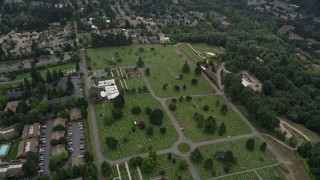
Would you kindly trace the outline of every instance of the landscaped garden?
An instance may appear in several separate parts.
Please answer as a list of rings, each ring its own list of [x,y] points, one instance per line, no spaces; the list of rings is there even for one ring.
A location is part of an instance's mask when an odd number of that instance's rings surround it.
[[[11,145],[10,149],[8,153],[5,157],[1,158],[1,161],[6,162],[10,162],[11,160],[15,160],[17,156],[19,147],[20,138],[16,139],[11,141]]]
[[[87,52],[88,56],[90,57],[88,66],[89,65],[92,70],[103,69],[110,66],[122,67],[131,66],[135,66],[137,62],[139,57],[141,57],[145,64],[179,64],[183,63],[182,56],[178,55],[173,46],[167,45],[159,45],[154,44],[150,45],[140,45],[110,48],[88,49]]]
[[[250,133],[250,129],[246,126],[232,109],[228,107],[221,97],[217,95],[210,95],[212,96],[194,97],[181,97],[176,99],[170,100],[166,102],[169,108],[182,128],[184,128],[184,132],[189,139],[195,142],[210,140],[215,139],[222,137],[233,136],[243,134]],[[213,117],[214,121],[210,117],[211,116]],[[207,127],[211,129],[206,130]]]
[[[148,76],[149,81],[154,90],[156,95],[160,97],[172,97],[192,95],[201,94],[210,94],[215,93],[213,89],[205,79],[200,75],[195,75],[195,68],[190,66],[190,72],[184,73],[182,69],[183,65],[178,66],[168,66],[154,67],[150,67],[150,76]]]
[[[259,139],[245,139],[239,141],[229,142],[218,144],[203,146],[191,152],[191,159],[195,166],[202,180],[203,179],[207,179],[237,172],[246,171],[252,169],[266,166],[276,164],[277,160],[273,156],[266,148],[266,144],[261,142]],[[281,174],[278,175],[281,176]]]
[[[124,95],[125,103],[124,107],[120,108],[116,106],[116,103],[103,101],[95,103],[95,110],[102,149],[104,154],[105,154],[112,159],[117,159],[137,154],[148,152],[150,149],[155,150],[169,148],[177,138],[177,134],[166,114],[162,110],[160,103],[153,99],[151,95],[145,92],[141,93],[136,92],[134,93]]]
[[[142,177],[142,179],[178,179],[180,175],[183,180],[191,180],[192,178],[190,172],[186,169],[181,169],[181,163],[182,159],[178,156],[174,154],[167,154],[165,155],[158,155],[155,161],[155,167],[152,168],[152,172],[145,172],[141,166],[140,165],[140,170]],[[121,178],[125,180],[129,179],[128,171],[126,168],[125,164],[120,164],[119,166],[119,170]],[[137,167],[130,166],[130,163],[128,163],[131,179],[140,179]],[[112,172],[111,179],[119,177],[119,174],[116,166],[112,166]],[[182,167],[187,168],[187,166]]]

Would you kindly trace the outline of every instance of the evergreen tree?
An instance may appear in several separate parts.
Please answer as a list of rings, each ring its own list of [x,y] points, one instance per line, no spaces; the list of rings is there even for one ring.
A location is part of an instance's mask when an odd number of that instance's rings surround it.
[[[48,84],[51,84],[52,82],[52,78],[51,74],[49,70],[47,70],[46,75],[46,80]]]
[[[219,135],[221,136],[225,134],[226,130],[226,126],[224,122],[220,125],[218,132]]]
[[[139,57],[137,63],[136,62],[137,67],[144,67],[145,63],[144,65],[144,62],[141,57]]]
[[[255,146],[255,142],[254,139],[250,138],[251,139],[248,139],[246,143],[246,147],[249,151],[253,151]]]
[[[191,156],[190,157],[192,161],[193,162],[197,163],[202,161],[203,159],[203,157],[199,149],[197,147],[195,150],[191,152]]]
[[[123,95],[121,94],[119,94],[113,101],[114,107],[121,109],[125,106],[125,100]]]
[[[188,63],[186,61],[182,68],[183,73],[189,73],[190,72],[190,68]]]
[[[264,142],[260,145],[260,149],[263,153],[264,152],[267,146],[267,144],[268,143]]]
[[[216,130],[217,125],[215,119],[214,120],[213,116],[211,116],[207,118],[204,125],[204,132],[208,134],[214,134]]]

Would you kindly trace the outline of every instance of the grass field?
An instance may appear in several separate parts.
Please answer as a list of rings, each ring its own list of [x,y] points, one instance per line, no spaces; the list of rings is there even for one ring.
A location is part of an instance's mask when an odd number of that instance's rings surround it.
[[[91,60],[88,65],[93,69],[91,70],[103,69],[109,66],[114,66],[112,59],[116,62],[115,66],[120,67],[131,66],[135,66],[138,59],[140,56],[144,60],[145,64],[176,64],[183,63],[182,57],[176,53],[175,49],[172,46],[166,45],[167,46],[154,44],[155,45],[141,45],[129,46],[110,48],[88,49],[87,52]],[[155,50],[151,50],[152,47]]]
[[[11,147],[9,152],[6,157],[1,158],[1,161],[6,162],[10,162],[11,160],[15,160],[18,153],[20,138],[16,139],[11,142]]]
[[[185,55],[189,57],[189,59],[193,61],[195,63],[200,62],[198,61],[203,61],[204,59],[194,52],[192,48],[187,44],[186,43],[182,43],[177,46]]]
[[[285,176],[282,171],[280,167],[278,166],[273,166],[275,167],[270,167],[256,170],[257,174],[259,174],[259,175],[262,179],[275,180],[284,180],[286,179]]]
[[[148,75],[148,78],[157,96],[162,97],[175,97],[191,95],[200,94],[208,94],[215,93],[213,89],[209,84],[201,75],[197,76],[196,76],[194,72],[194,68],[190,65],[191,72],[187,74],[183,73],[182,72],[182,65],[180,66],[168,66],[154,67],[150,67],[151,73],[149,77]],[[194,77],[198,80],[198,84],[194,85],[192,85],[191,81]],[[178,92],[174,90],[174,85],[179,85],[180,87],[180,91],[178,91]],[[180,74],[183,74],[183,79],[181,80],[176,80],[178,79]],[[168,83],[168,87],[164,90],[163,91],[163,86]],[[183,87],[184,83],[187,87],[187,90],[183,90]]]
[[[52,74],[53,69],[54,70],[58,71],[57,72],[61,70],[62,72],[69,69],[75,69],[76,67],[75,63],[69,63],[61,65],[53,66],[43,69],[39,70],[40,73],[45,80],[46,73],[48,69]],[[27,73],[18,74],[17,73],[15,81],[16,80],[23,80],[25,78],[31,78],[31,76],[29,72]]]
[[[182,159],[178,156],[174,154],[172,154],[172,158],[176,159],[176,163],[174,164],[173,165],[172,161],[167,159],[167,155],[160,155],[158,156],[156,161],[157,165],[153,171],[152,173],[146,173],[142,172],[142,179],[147,180],[156,179],[160,179],[162,178],[170,180],[178,179],[178,176],[181,176],[183,180],[192,180],[192,176],[191,175],[187,170],[183,171],[178,168],[178,162]],[[120,164],[119,167],[121,179],[126,180],[130,179],[129,178],[127,170],[125,167],[125,164]],[[138,169],[129,167],[130,174],[132,179],[135,180],[141,179],[140,178],[137,170]],[[115,165],[112,169],[112,178],[116,178],[119,177],[118,172],[116,167]],[[164,170],[166,175],[162,176],[158,173],[161,171]]]
[[[195,50],[203,52],[209,52],[217,54],[218,53],[222,53],[224,50],[225,49],[221,47],[217,47],[203,43],[197,43],[195,44],[190,44]]]
[[[250,129],[246,126],[232,109],[228,107],[228,111],[226,115],[222,115],[220,112],[220,107],[225,103],[221,97],[217,95],[211,95],[213,96],[194,97],[191,102],[185,101],[176,103],[177,109],[172,112],[176,119],[179,123],[181,127],[185,128],[184,132],[189,139],[195,142],[210,140],[228,136],[233,136],[243,134],[250,133]],[[194,113],[197,113],[205,115],[205,119],[211,115],[215,118],[218,128],[223,121],[226,126],[226,132],[224,136],[219,136],[217,132],[212,135],[205,134],[202,129],[198,128],[196,120],[194,118]],[[209,105],[209,110],[207,111],[203,110],[203,105]],[[167,105],[171,104],[171,100],[167,100]],[[219,105],[216,103],[219,102]]]
[[[230,173],[232,173],[249,170],[255,168],[276,164],[277,160],[273,157],[271,153],[268,151],[263,152],[259,150],[259,147],[262,142],[255,138],[255,148],[253,152],[249,151],[245,148],[246,139],[243,140],[219,144],[204,146],[199,148],[203,156],[203,161],[199,163],[195,163],[196,168],[202,180],[203,179],[207,179],[220,176],[225,175],[223,168],[224,164],[220,161],[215,158],[214,154],[217,150],[221,150],[225,151],[229,150],[232,151],[236,159],[236,163],[230,167]],[[204,168],[203,163],[206,158],[212,158],[213,160],[215,175],[212,174],[212,170],[211,172]],[[263,171],[262,174],[266,174]]]
[[[4,83],[0,83],[0,89],[2,89],[14,87],[18,86],[20,84],[19,80],[17,83],[17,81],[13,81],[13,82]]]
[[[151,95],[147,93],[137,93],[133,95],[125,95],[126,105],[124,109],[124,117],[120,120],[118,120],[108,127],[105,123],[104,117],[111,116],[111,112],[113,107],[113,103],[100,102],[95,104],[95,110],[100,137],[101,145],[104,152],[107,156],[113,159],[117,159],[133,155],[147,152],[151,146],[153,150],[165,149],[171,146],[175,139],[177,139],[177,134],[171,123],[166,115],[164,116],[163,125],[160,127],[166,127],[167,131],[164,135],[160,134],[159,126],[154,126],[149,124],[149,116],[145,112],[145,107],[149,107],[153,109],[158,108],[162,109],[160,103],[153,99]],[[141,120],[145,121],[147,125],[146,127],[151,126],[154,128],[154,133],[152,137],[146,137],[146,130],[142,130],[136,127],[136,133],[132,132],[132,128],[136,126],[132,125],[134,121],[139,121]],[[114,150],[110,150],[107,146],[105,142],[105,138],[109,136],[115,137],[118,141],[118,148]],[[135,106],[140,106],[142,110],[141,115],[135,115],[131,114],[130,109]],[[123,142],[125,138],[129,142]]]

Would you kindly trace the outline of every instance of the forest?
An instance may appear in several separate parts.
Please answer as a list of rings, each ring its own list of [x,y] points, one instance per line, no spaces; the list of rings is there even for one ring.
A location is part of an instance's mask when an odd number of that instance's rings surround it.
[[[283,21],[278,18],[266,13],[254,11],[247,6],[245,1],[222,1],[214,0],[210,1],[200,0],[193,0],[195,1],[182,3],[184,7],[191,11],[204,11],[215,10],[227,16],[231,20],[231,25],[221,30],[212,22],[212,30],[202,34],[201,36],[208,36],[212,33],[219,40],[217,34],[224,35],[226,40],[221,41],[206,41],[209,43],[215,45],[223,46],[226,50],[224,54],[220,55],[219,59],[225,61],[228,69],[236,73],[242,70],[247,70],[259,79],[263,84],[263,88],[262,93],[251,92],[246,88],[240,87],[241,83],[241,78],[237,77],[226,77],[226,90],[234,101],[238,101],[247,108],[247,109],[261,125],[272,131],[279,125],[275,117],[285,117],[295,122],[303,124],[315,131],[320,131],[320,73],[309,66],[311,62],[305,62],[301,60],[294,50],[293,46],[274,34]],[[170,29],[173,36],[179,39],[184,36],[179,35],[175,36],[175,31],[180,31],[185,27],[176,27]],[[188,36],[189,40],[199,35],[199,28],[193,32],[189,29]],[[213,22],[209,15],[208,21]],[[264,119],[259,113],[264,114]],[[262,62],[256,59],[261,58]],[[270,121],[271,123],[264,121]]]

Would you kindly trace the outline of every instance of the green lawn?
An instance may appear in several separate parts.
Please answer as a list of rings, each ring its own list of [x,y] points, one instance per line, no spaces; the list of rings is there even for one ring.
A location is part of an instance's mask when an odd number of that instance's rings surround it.
[[[11,147],[9,152],[6,157],[1,158],[1,161],[6,162],[10,162],[11,160],[15,160],[18,153],[20,138],[16,139],[11,142]]]
[[[164,45],[153,44],[151,45],[143,45],[127,46],[110,48],[106,48],[88,49],[87,51],[88,55],[91,59],[88,65],[93,69],[91,70],[103,69],[109,66],[125,67],[126,66],[135,66],[138,59],[140,56],[144,60],[145,64],[179,64],[184,62],[181,56],[177,54],[173,46],[168,45],[164,46]],[[152,47],[155,50],[151,50]],[[116,63],[112,63],[113,60]]]
[[[177,134],[171,123],[165,114],[162,127],[166,127],[167,131],[164,135],[160,134],[159,126],[155,126],[151,125],[154,129],[154,133],[152,137],[146,137],[146,130],[142,130],[136,127],[136,132],[132,132],[132,128],[135,127],[132,122],[142,120],[146,122],[148,128],[149,124],[149,117],[145,111],[145,107],[158,108],[162,109],[160,103],[153,99],[149,93],[137,93],[133,95],[125,95],[126,105],[124,109],[124,117],[120,120],[118,120],[108,127],[105,123],[104,117],[111,116],[111,112],[113,107],[113,103],[101,102],[95,104],[95,111],[97,120],[97,124],[99,129],[100,139],[102,148],[105,154],[112,159],[117,159],[125,157],[132,155],[143,153],[148,151],[150,147],[154,150],[169,148],[172,144],[177,138]],[[107,146],[105,142],[105,138],[109,136],[115,137],[118,141],[118,148],[114,150],[110,150]],[[143,112],[139,115],[135,115],[131,114],[130,109],[135,106],[140,106]],[[124,138],[128,140],[128,142],[124,142]]]
[[[39,71],[43,78],[45,78],[47,70],[48,70],[52,73],[53,70],[56,70],[57,72],[61,70],[62,71],[63,71],[71,69],[75,69],[76,66],[75,63],[69,63],[61,65],[53,66],[43,69],[39,70]],[[16,75],[16,79],[14,80],[23,80],[25,78],[31,78],[29,71],[28,73],[24,73],[18,74]]]
[[[178,179],[178,176],[181,176],[183,180],[192,180],[192,178],[191,174],[187,170],[183,171],[178,168],[178,162],[182,159],[178,156],[174,154],[172,154],[172,158],[176,159],[176,164],[172,163],[172,160],[168,160],[166,155],[160,155],[158,156],[156,161],[157,165],[153,171],[152,173],[145,173],[141,171],[142,175],[142,179],[146,180],[157,179],[161,179],[162,177],[165,179],[172,180],[170,179],[174,180]],[[127,180],[129,179],[127,170],[126,169],[124,164],[120,164],[122,165],[119,165],[121,179]],[[141,179],[140,178],[137,170],[138,169],[129,167],[130,174],[132,179],[135,180]],[[112,169],[112,178],[114,178],[119,177],[118,172],[116,167],[115,165]],[[158,173],[163,170],[165,171],[165,176],[162,176]]]
[[[208,52],[215,53],[215,54],[224,52],[224,48],[220,47],[217,47],[203,43],[198,43],[194,44],[190,44],[195,50],[203,52]]]
[[[259,178],[255,172],[253,171],[249,171],[251,172],[246,172],[239,174],[228,176],[221,178],[217,178],[220,180],[249,180],[247,179],[254,180],[259,180]]]
[[[273,166],[275,167],[270,167],[256,170],[256,171],[262,179],[275,180],[284,180],[286,179],[285,176],[282,171],[280,167],[278,166]]]
[[[177,46],[177,47],[191,60],[195,63],[200,62],[198,61],[203,61],[204,59],[194,52],[192,48],[186,43],[182,43]]]
[[[250,133],[250,129],[245,125],[233,110],[229,107],[226,115],[222,115],[220,111],[220,107],[225,103],[221,97],[217,95],[210,95],[212,96],[195,97],[189,102],[185,100],[182,103],[178,100],[176,104],[177,108],[176,110],[172,112],[176,119],[179,123],[181,127],[185,128],[184,132],[189,139],[195,142],[210,140],[228,136],[233,136],[243,134]],[[218,128],[223,121],[226,126],[226,133],[223,137],[218,135],[217,131],[212,135],[204,134],[203,129],[197,128],[197,123],[194,117],[194,115],[196,112],[205,116],[205,119],[211,115],[215,118]],[[204,104],[210,106],[208,111],[203,110]],[[168,105],[172,103],[170,99],[166,103]]]
[[[14,81],[13,82],[5,83],[0,83],[0,89],[2,89],[14,87],[18,86],[20,83],[21,82]]]
[[[228,150],[232,151],[236,159],[236,163],[230,167],[230,172],[228,173],[233,173],[248,170],[255,168],[261,167],[277,163],[277,161],[270,152],[266,150],[265,152],[259,151],[259,147],[262,142],[255,138],[255,148],[253,152],[249,151],[245,148],[246,139],[238,141],[225,143],[203,146],[199,148],[203,156],[203,161],[199,163],[195,163],[196,168],[202,180],[203,179],[207,179],[221,176],[226,174],[223,169],[224,163],[216,159],[214,155],[217,150],[221,150],[226,151]],[[208,170],[204,168],[204,161],[208,158],[213,158],[213,164],[215,175],[213,175],[212,171]]]
[[[214,90],[210,85],[203,77],[202,75],[196,76],[194,72],[194,67],[190,66],[191,72],[187,73],[182,73],[182,65],[178,66],[168,66],[154,67],[150,67],[151,74],[148,78],[157,96],[162,97],[175,97],[191,95],[202,94],[209,94],[214,93]],[[191,80],[195,78],[198,80],[198,84],[194,85],[192,85]],[[174,90],[174,85],[179,85],[180,87],[180,91],[178,91],[178,92]],[[182,80],[178,80],[180,74],[183,74],[183,78]],[[163,91],[163,86],[168,83],[168,87],[164,90]],[[183,91],[183,87],[184,83],[188,89],[184,90]]]

